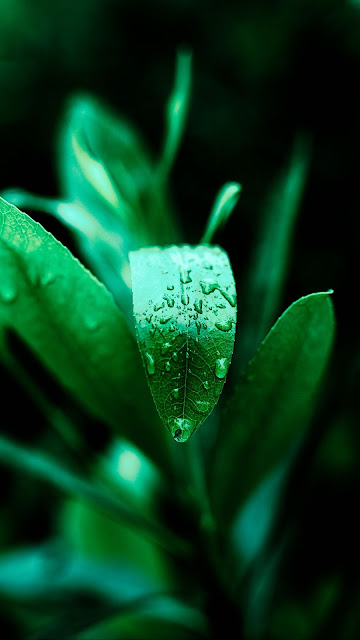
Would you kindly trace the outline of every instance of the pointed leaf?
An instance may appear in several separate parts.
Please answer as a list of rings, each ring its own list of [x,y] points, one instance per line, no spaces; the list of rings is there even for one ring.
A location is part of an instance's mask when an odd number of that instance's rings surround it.
[[[86,209],[94,213],[105,230],[118,233],[127,247],[127,251],[159,241],[167,242],[175,240],[176,230],[162,189],[156,177],[156,170],[140,137],[131,125],[124,119],[116,115],[92,96],[78,95],[71,100],[60,130],[59,141],[59,170],[63,193],[68,200],[79,203]]]
[[[151,419],[151,401],[146,410],[147,396],[146,385],[141,386],[141,366],[135,343],[122,316],[109,293],[71,254],[65,247],[28,216],[0,198],[0,260],[1,268],[0,291],[0,356],[7,358],[4,327],[10,327],[15,330],[66,388],[72,392],[87,409],[110,424],[119,432],[124,434],[157,459],[164,457],[160,428],[155,447],[153,428],[157,434],[156,424]],[[147,417],[147,430],[138,427],[139,410]],[[140,393],[143,402],[137,401]]]
[[[158,412],[166,427],[177,441],[185,442],[207,417],[217,402],[225,381],[233,352],[236,318],[236,297],[235,284],[227,254],[220,247],[194,246],[143,249],[130,254],[135,322],[138,342],[148,381]]]
[[[312,411],[314,396],[326,367],[334,336],[334,315],[329,293],[315,293],[302,298],[291,305],[278,320],[249,364],[238,386],[228,401],[222,420],[222,426],[215,449],[214,468],[212,475],[212,491],[215,510],[220,522],[225,525],[233,518],[237,510],[265,476],[280,462],[291,446],[303,432]]]

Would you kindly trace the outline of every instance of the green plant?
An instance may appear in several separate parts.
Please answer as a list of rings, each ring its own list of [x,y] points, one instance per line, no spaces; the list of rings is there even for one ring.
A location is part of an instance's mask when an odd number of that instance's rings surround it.
[[[238,183],[228,183],[218,195],[200,246],[185,246],[168,198],[168,178],[184,128],[190,85],[190,55],[183,53],[179,56],[174,90],[167,105],[166,134],[160,161],[152,162],[140,138],[131,127],[89,96],[74,97],[60,130],[58,154],[63,200],[55,201],[18,191],[7,192],[0,202],[0,356],[10,373],[28,391],[64,444],[65,458],[16,443],[5,434],[0,437],[1,463],[46,482],[66,497],[57,500],[56,516],[58,535],[47,544],[9,552],[0,558],[0,588],[13,612],[22,610],[23,628],[35,637],[184,638],[218,637],[225,615],[236,627],[238,637],[267,638],[267,613],[271,604],[271,586],[286,545],[279,545],[266,555],[278,512],[279,502],[314,409],[314,400],[328,362],[335,328],[330,292],[313,293],[297,300],[275,321],[286,272],[288,250],[308,165],[309,147],[301,137],[297,140],[288,168],[275,187],[241,297],[240,321],[231,371],[236,314],[235,286],[227,254],[211,242],[234,208],[240,192]],[[96,417],[109,439],[99,453],[89,447],[90,432],[53,404],[24,365],[14,344],[34,358],[87,415]],[[43,227],[7,201],[53,214],[73,230],[81,255],[98,279]],[[152,400],[140,354],[159,413],[173,437],[164,429]],[[136,343],[131,294],[133,289],[138,347]],[[219,400],[227,372],[231,380]]]

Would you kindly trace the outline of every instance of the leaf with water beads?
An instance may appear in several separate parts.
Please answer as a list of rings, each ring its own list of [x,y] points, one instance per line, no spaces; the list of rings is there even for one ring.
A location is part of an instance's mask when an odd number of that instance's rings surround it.
[[[148,382],[159,414],[163,422],[176,441],[185,442],[205,420],[217,402],[225,381],[233,352],[236,321],[236,296],[235,283],[227,254],[218,247],[200,245],[196,246],[173,246],[165,248],[152,247],[130,253],[134,310],[137,338]]]

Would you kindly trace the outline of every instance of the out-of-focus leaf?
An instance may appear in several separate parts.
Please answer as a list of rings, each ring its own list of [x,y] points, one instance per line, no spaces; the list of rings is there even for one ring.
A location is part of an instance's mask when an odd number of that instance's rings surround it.
[[[310,141],[304,137],[299,136],[295,142],[288,166],[281,174],[275,182],[270,193],[266,199],[262,221],[258,226],[259,232],[252,261],[250,265],[246,286],[243,293],[243,313],[239,322],[239,332],[234,357],[234,363],[241,371],[252,356],[270,328],[276,317],[278,310],[286,275],[292,238],[297,215],[299,211],[310,161]]]
[[[158,168],[158,174],[162,182],[166,180],[172,168],[183,134],[186,122],[190,97],[191,81],[191,70],[192,56],[190,52],[184,51],[179,51],[177,58],[176,71],[173,91],[170,96],[166,108],[166,127],[164,144],[162,154]]]
[[[291,446],[303,432],[312,411],[314,396],[326,367],[334,336],[334,315],[329,293],[315,293],[302,298],[291,305],[278,320],[249,364],[238,386],[230,397],[223,415],[222,426],[215,449],[214,468],[211,475],[213,505],[220,524],[225,528],[251,493],[276,464],[280,462]]]
[[[30,629],[34,638],[52,638],[95,637],[91,631],[84,631],[96,624],[99,629],[97,637],[112,637],[111,628],[126,629],[128,624],[128,616],[131,616],[133,629],[137,629],[137,617],[140,617],[140,627],[144,633],[144,620],[154,620],[161,625],[165,624],[192,632],[202,635],[206,625],[200,612],[163,591],[159,591],[159,582],[156,577],[147,574],[126,562],[118,562],[114,559],[110,562],[99,561],[69,551],[59,544],[51,543],[38,547],[28,547],[9,552],[0,556],[0,594],[9,604],[32,605],[35,611],[42,607],[45,614],[43,623],[38,619],[35,629]],[[150,634],[140,637],[154,637]],[[99,631],[109,629],[109,633]]]
[[[175,239],[176,231],[164,194],[155,176],[155,169],[139,136],[128,122],[113,113],[92,96],[80,95],[71,99],[59,134],[59,171],[62,190],[67,200],[81,204],[87,210],[95,212],[98,220],[104,229],[117,231],[127,246],[127,250],[157,242],[168,242]]]
[[[232,182],[234,183],[226,183],[220,190],[215,200],[212,210],[210,214],[204,234],[201,241],[204,244],[212,242],[215,234],[224,227],[235,206],[240,196],[242,186],[238,183]]]
[[[121,500],[95,482],[90,482],[59,464],[42,452],[30,450],[15,443],[0,435],[0,459],[2,464],[18,470],[27,473],[54,486],[58,489],[72,496],[79,497],[97,510],[108,515],[127,528],[137,529],[141,531],[140,537],[148,538],[157,545],[166,549],[172,553],[186,554],[189,550],[188,545],[165,528],[147,513],[133,510],[129,504],[129,500],[125,501],[123,496]]]
[[[150,388],[159,414],[170,433],[178,442],[185,442],[207,417],[217,402],[227,375],[233,351],[236,319],[236,297],[235,284],[227,254],[218,247],[194,246],[143,249],[130,254],[134,309],[138,343]]]
[[[149,455],[159,461],[167,461],[167,446],[157,419],[150,420],[152,408],[146,385],[142,385],[141,365],[135,342],[130,334],[124,319],[107,290],[51,235],[29,217],[1,199],[0,204],[0,260],[1,264],[0,299],[0,355],[7,357],[4,328],[9,327],[17,332],[66,388],[70,390],[87,409],[113,426],[116,430],[132,440]],[[138,428],[139,411],[146,415],[147,429],[133,428],[134,423]]]

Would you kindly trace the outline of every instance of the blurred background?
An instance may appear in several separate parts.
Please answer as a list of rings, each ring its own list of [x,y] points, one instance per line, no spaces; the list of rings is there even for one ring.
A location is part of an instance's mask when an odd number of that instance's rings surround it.
[[[301,295],[333,288],[338,327],[336,347],[322,403],[318,442],[303,473],[304,486],[294,488],[286,517],[292,521],[294,534],[291,551],[282,569],[284,576],[276,596],[279,602],[272,621],[272,637],[280,640],[312,638],[311,624],[323,609],[336,602],[320,637],[357,638],[360,633],[360,604],[357,508],[360,485],[359,393],[360,345],[356,310],[360,195],[358,173],[360,134],[358,83],[360,68],[360,2],[353,0],[242,0],[222,3],[184,0],[137,0],[54,0],[0,0],[0,190],[16,186],[48,196],[59,196],[55,149],[56,134],[66,101],[74,91],[89,91],[128,119],[140,131],[154,157],[161,151],[164,107],[172,85],[176,52],[183,45],[193,51],[193,83],[188,123],[171,178],[171,196],[187,243],[198,243],[216,192],[229,179],[244,185],[240,202],[218,241],[229,251],[238,283],[247,267],[263,210],[275,180],[288,161],[297,135],[306,135],[311,149],[310,165],[291,250],[289,267],[280,311]],[[46,495],[32,502],[31,490],[23,504],[13,483],[4,497],[0,541],[5,550],[17,543],[34,543],[45,539],[51,527],[43,512],[49,507]],[[53,220],[46,226],[76,252],[69,233]],[[33,432],[22,425],[15,434],[31,441]],[[3,629],[12,628],[3,610]],[[8,382],[4,379],[3,403]]]

